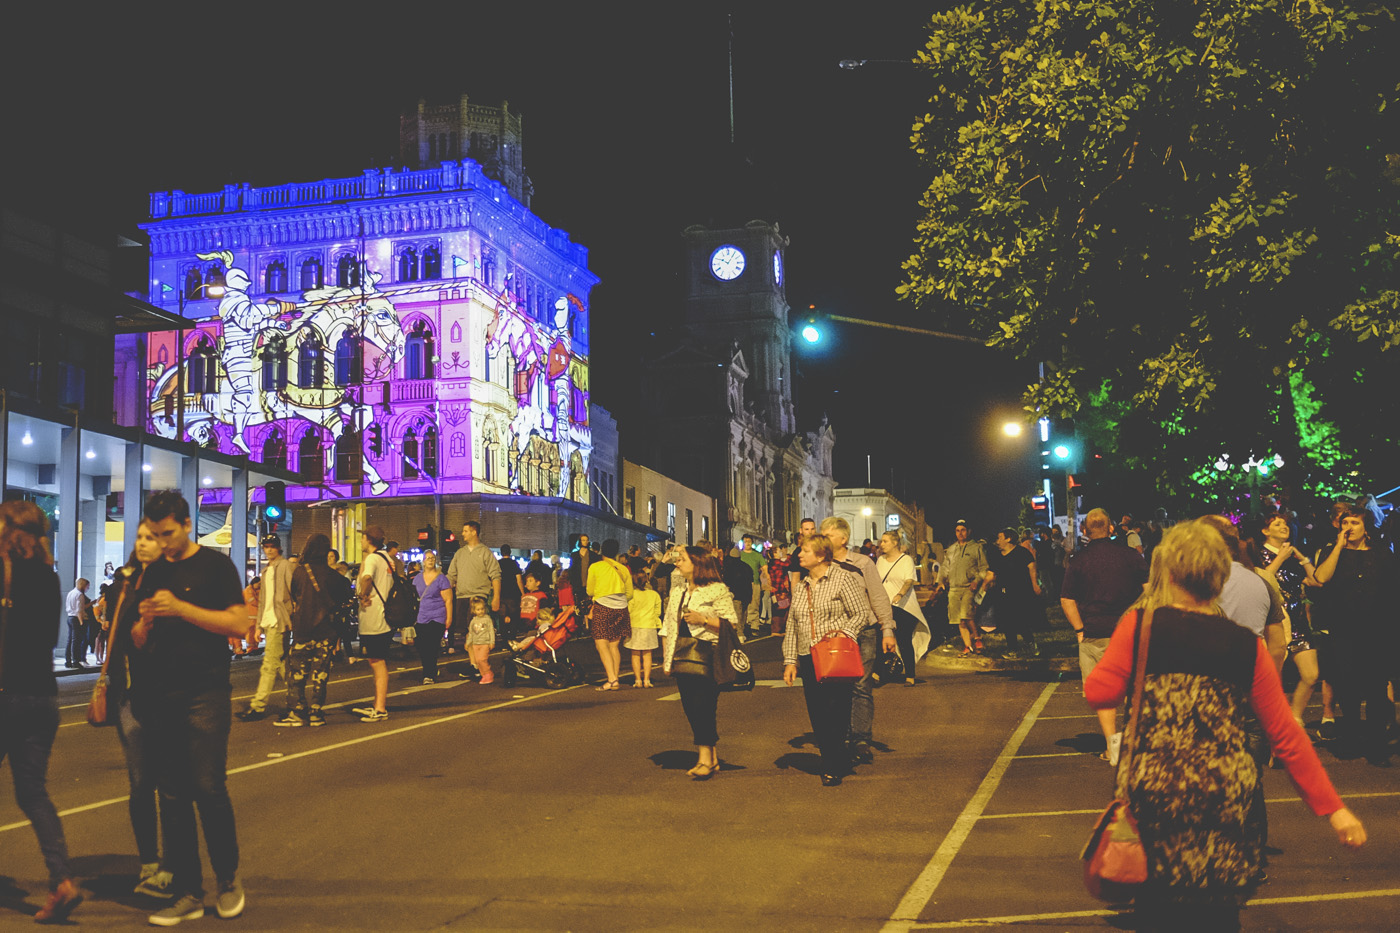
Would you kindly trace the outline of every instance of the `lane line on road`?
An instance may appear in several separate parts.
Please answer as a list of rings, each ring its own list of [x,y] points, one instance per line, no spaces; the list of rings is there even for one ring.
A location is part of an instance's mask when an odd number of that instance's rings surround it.
[[[1006,925],[1121,915],[1130,917],[1132,912],[1107,909],[1092,910],[1070,911],[974,918],[960,920],[912,924],[906,929],[913,930],[948,929]],[[1259,906],[1324,902],[1400,896],[1400,889],[1379,889],[1370,891],[1340,892],[1316,895],[1306,895],[1250,899],[1246,906]]]
[[[1093,753],[1069,752],[1051,753],[1021,755],[1015,756],[1015,760],[1039,759],[1048,758],[1071,757],[1081,757]]]
[[[1041,721],[1057,720],[1096,719],[1097,715],[1093,713],[1085,713],[1087,714],[1045,716],[1040,718]]]
[[[951,864],[994,794],[1019,749],[1051,697],[1061,684],[1057,681],[1047,685],[1023,717],[1019,725],[1010,737],[976,791],[956,820],[938,849],[900,901],[890,919],[882,928],[882,933],[903,933],[910,930],[932,898]]]
[[[229,776],[289,762],[316,755],[398,735],[531,701],[542,697],[555,696],[577,689],[584,685],[578,685],[557,690],[514,699],[389,730],[366,735],[321,747],[261,761],[227,770]],[[58,813],[61,818],[112,805],[126,802],[130,799],[128,795],[87,804],[63,810]],[[27,820],[0,826],[1,833],[29,826],[31,822]]]

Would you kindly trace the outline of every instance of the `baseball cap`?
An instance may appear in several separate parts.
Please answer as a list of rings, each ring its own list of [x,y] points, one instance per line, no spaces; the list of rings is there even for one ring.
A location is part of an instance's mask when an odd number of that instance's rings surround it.
[[[270,546],[275,547],[279,550],[283,549],[280,537],[275,534],[267,534],[260,540],[260,546],[266,547]]]
[[[963,519],[958,519],[955,523],[955,527],[961,526],[966,527],[970,527],[967,521]]]

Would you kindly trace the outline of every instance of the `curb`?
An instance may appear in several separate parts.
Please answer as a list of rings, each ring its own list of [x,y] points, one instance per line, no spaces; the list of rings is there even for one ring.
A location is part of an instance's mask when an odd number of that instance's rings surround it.
[[[921,664],[935,669],[958,672],[1014,671],[1062,672],[1079,673],[1078,658],[1058,657],[1023,659],[1009,659],[985,656],[959,657],[955,654],[944,654],[937,649],[928,653]]]

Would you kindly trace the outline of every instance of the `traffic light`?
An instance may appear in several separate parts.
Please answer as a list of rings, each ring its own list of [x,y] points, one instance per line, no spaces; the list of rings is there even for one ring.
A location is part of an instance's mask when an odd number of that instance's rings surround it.
[[[798,332],[805,342],[811,345],[819,344],[824,336],[824,326],[823,316],[817,313],[814,305],[809,305],[809,312]]]
[[[368,430],[368,447],[371,455],[377,459],[382,457],[384,449],[383,444],[383,428],[379,423],[375,422],[369,425]]]
[[[272,527],[286,518],[285,483],[273,480],[266,483],[264,487],[264,495],[263,518]]]
[[[429,525],[419,529],[417,533],[418,548],[428,550],[436,550],[436,535],[433,526]]]
[[[1049,524],[1049,505],[1047,497],[1043,496],[1035,496],[1031,498],[1032,515],[1035,524]]]

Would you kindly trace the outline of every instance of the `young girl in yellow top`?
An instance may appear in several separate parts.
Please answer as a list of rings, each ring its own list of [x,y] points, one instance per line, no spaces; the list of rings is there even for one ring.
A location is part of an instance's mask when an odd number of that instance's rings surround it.
[[[660,596],[654,588],[649,574],[643,568],[633,573],[634,592],[628,606],[631,623],[631,634],[624,644],[631,652],[631,661],[634,674],[634,688],[652,688],[651,675],[653,664],[653,652],[659,645],[658,633],[660,628],[662,604]]]

